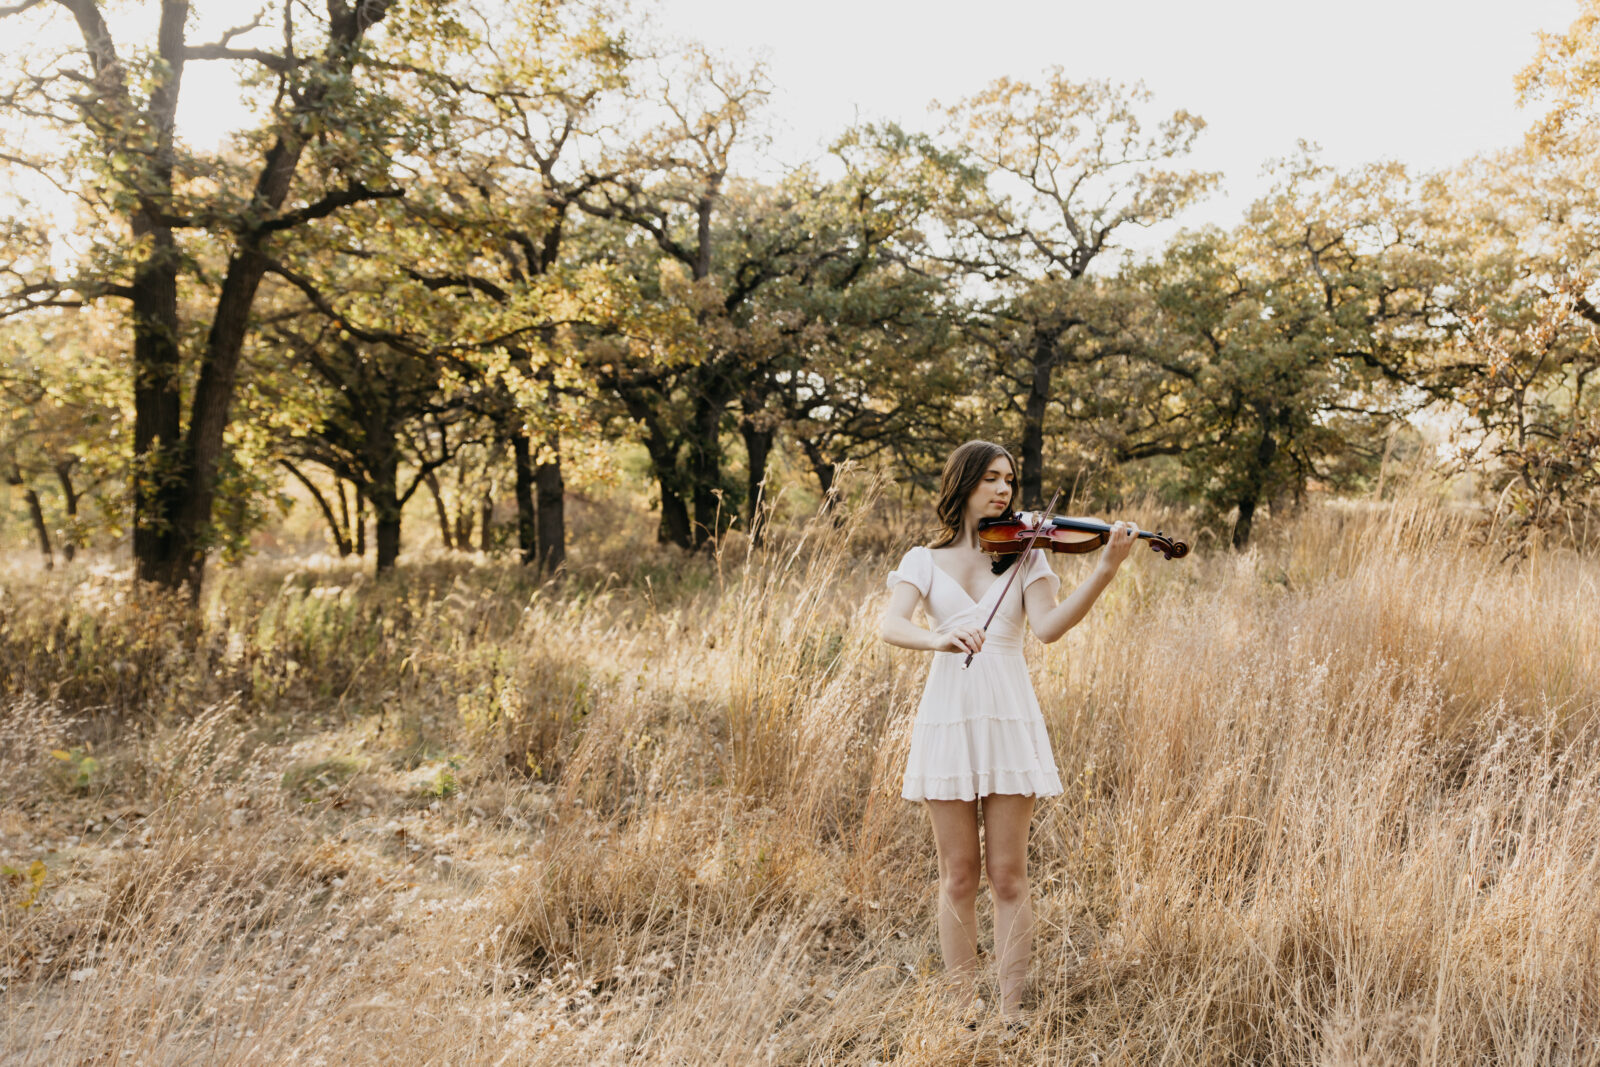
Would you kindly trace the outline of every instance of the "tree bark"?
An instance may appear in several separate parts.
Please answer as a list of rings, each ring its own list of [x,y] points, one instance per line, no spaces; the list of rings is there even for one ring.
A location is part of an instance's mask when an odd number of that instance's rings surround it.
[[[78,513],[80,494],[76,491],[71,474],[76,459],[68,459],[58,463],[54,469],[62,489],[65,513],[67,522],[67,534],[63,541],[62,553],[65,560],[71,562],[75,557],[77,529],[76,520]]]
[[[441,490],[434,472],[429,472],[424,480],[434,502],[441,535],[442,544],[447,550],[455,548],[450,518],[441,494]]]
[[[661,499],[661,513],[658,529],[658,542],[674,544],[685,549],[693,548],[689,512],[680,488],[681,476],[678,468],[677,449],[670,444],[658,421],[651,415],[643,420],[647,432],[644,442],[657,478]]]
[[[688,464],[694,509],[694,524],[691,545],[697,548],[720,535],[720,499],[717,491],[720,486],[721,464],[720,428],[724,405],[716,396],[703,393],[695,402],[694,435],[690,442]]]
[[[254,300],[269,263],[263,249],[273,230],[260,224],[243,232],[224,273],[196,382],[184,452],[182,502],[174,518],[169,558],[158,579],[169,586],[189,582],[191,597],[198,599],[204,572],[206,532],[210,522],[240,358]],[[259,217],[277,216],[286,199],[306,143],[304,129],[322,109],[331,81],[318,79],[302,91],[287,128],[280,132],[268,150],[253,193],[251,211]],[[330,34],[326,59],[339,70],[329,72],[327,79],[341,76],[353,46],[370,26],[385,17],[392,0],[362,0],[354,9],[344,0],[329,0]],[[380,515],[380,523],[392,523],[393,547],[398,550],[398,516]],[[177,55],[182,56],[182,21],[177,28]],[[385,537],[380,535],[380,562]],[[176,75],[172,80],[175,103]]]
[[[48,528],[44,518],[40,499],[36,491],[26,483],[19,469],[14,468],[6,479],[10,485],[21,488],[39,544],[40,550],[44,558],[46,569],[53,569],[54,559]]]
[[[355,519],[354,552],[359,557],[364,558],[367,550],[366,529],[366,497],[360,490],[360,486],[355,486],[353,493],[355,500]]]
[[[818,510],[818,514],[826,514],[833,509],[836,499],[833,489],[836,473],[836,466],[826,458],[818,444],[813,440],[801,438],[801,445],[818,479],[821,496],[821,503]]]
[[[775,432],[770,429],[761,429],[747,417],[741,424],[741,433],[744,439],[747,455],[747,469],[746,528],[754,544],[761,544],[764,533],[765,518],[762,507],[767,468]]]
[[[564,564],[566,556],[564,518],[564,481],[561,465],[560,440],[558,433],[552,432],[546,437],[545,446],[536,469],[538,570],[543,574],[552,574]]]
[[[1249,480],[1238,501],[1238,513],[1232,533],[1231,543],[1234,549],[1241,550],[1246,547],[1250,536],[1254,516],[1272,462],[1277,450],[1277,442],[1270,427],[1263,431],[1256,453],[1256,461]]]
[[[531,453],[531,442],[525,431],[519,427],[511,433],[514,469],[514,494],[516,502],[519,558],[523,565],[531,565],[536,562],[538,541],[536,521],[534,491],[534,472]]]
[[[398,456],[391,456],[378,470],[372,489],[376,528],[376,571],[380,574],[393,569],[397,561],[401,542],[401,506],[398,490]]]
[[[661,516],[658,528],[658,542],[671,543],[685,549],[692,548],[690,524],[688,509],[683,499],[670,484],[671,474],[658,472],[658,484],[661,495]]]
[[[170,228],[156,226],[141,216],[133,222],[134,239],[149,238],[152,253],[136,274],[132,286],[134,389],[134,458],[131,489],[134,509],[133,552],[137,577],[173,587],[182,581],[175,528],[187,491],[184,464],[180,409],[176,245]]]
[[[480,529],[479,542],[480,550],[486,553],[494,546],[491,533],[494,503],[491,494],[486,492],[481,496],[480,507]]]
[[[286,469],[307,489],[323,516],[335,541],[336,547],[341,557],[349,556],[350,550],[349,543],[344,531],[335,516],[329,503],[314,483],[288,459],[280,459],[279,463]]]
[[[473,520],[466,490],[466,465],[458,462],[456,466],[456,507],[454,519],[454,544],[457,551],[469,552],[473,550],[472,535]]]
[[[344,480],[335,472],[334,481],[339,507],[340,528],[345,532],[341,548],[341,557],[347,556],[351,550],[352,528],[350,510]]]
[[[1044,421],[1051,394],[1053,369],[1056,355],[1053,344],[1042,338],[1035,346],[1030,387],[1024,406],[1019,461],[1022,469],[1017,474],[1020,492],[1018,504],[1023,507],[1041,507],[1044,503],[1042,474],[1043,468]]]
[[[44,558],[46,569],[53,569],[54,559],[48,528],[43,513],[40,498],[35,490],[30,486],[24,488],[24,496],[29,509],[30,517],[39,541],[40,550]]]
[[[133,500],[133,552],[137,577],[172,586],[182,581],[176,528],[188,489],[181,436],[177,288],[180,257],[171,227],[160,217],[170,202],[175,161],[175,117],[185,58],[184,28],[189,13],[187,0],[162,0],[156,47],[162,64],[153,70],[148,104],[138,120],[139,134],[152,139],[145,149],[129,226],[135,245],[147,241],[148,255],[135,267],[127,296],[131,298],[135,417],[131,489]],[[116,54],[113,38],[97,4],[81,1],[64,4],[74,15],[96,75],[97,100],[130,115],[134,112],[125,72]],[[85,124],[95,129],[108,156],[117,156],[131,132],[86,106]]]

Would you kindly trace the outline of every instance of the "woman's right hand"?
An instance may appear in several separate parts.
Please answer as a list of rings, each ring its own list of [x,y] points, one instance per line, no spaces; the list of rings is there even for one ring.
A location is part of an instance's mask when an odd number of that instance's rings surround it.
[[[963,653],[980,651],[984,641],[984,630],[980,627],[963,627],[941,632],[936,635],[942,641],[934,650]]]

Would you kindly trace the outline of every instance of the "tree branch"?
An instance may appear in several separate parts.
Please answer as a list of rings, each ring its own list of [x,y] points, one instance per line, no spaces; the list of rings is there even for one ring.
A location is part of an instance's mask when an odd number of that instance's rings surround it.
[[[361,202],[404,197],[404,190],[398,188],[379,190],[371,190],[362,183],[358,182],[342,190],[335,191],[304,207],[258,224],[251,232],[258,235],[263,235],[292,228],[306,222],[325,217],[342,207]]]
[[[278,54],[254,49],[233,49],[217,43],[187,46],[184,50],[185,61],[228,60],[243,60],[257,62],[276,72],[284,74],[290,73],[299,65],[297,61]]]

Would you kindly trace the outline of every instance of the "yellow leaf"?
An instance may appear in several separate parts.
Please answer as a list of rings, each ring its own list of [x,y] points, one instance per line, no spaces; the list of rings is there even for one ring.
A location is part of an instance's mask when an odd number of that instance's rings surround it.
[[[71,755],[64,750],[56,749],[57,750],[52,750],[51,755],[60,760],[67,761],[71,761]]]
[[[34,860],[27,872],[31,887],[27,899],[20,904],[22,908],[27,909],[34,906],[46,880],[47,868],[42,860]]]

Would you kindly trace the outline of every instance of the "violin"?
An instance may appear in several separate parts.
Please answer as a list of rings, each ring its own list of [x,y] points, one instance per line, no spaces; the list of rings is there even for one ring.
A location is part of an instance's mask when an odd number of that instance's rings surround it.
[[[978,520],[979,550],[994,556],[1020,553],[1037,534],[1034,547],[1077,555],[1093,551],[1107,544],[1111,531],[1111,525],[1095,520],[1052,517],[1041,530],[1036,513],[1020,512],[1011,517],[985,517]],[[1186,542],[1169,538],[1159,531],[1153,533],[1141,530],[1134,536],[1150,542],[1151,549],[1169,560],[1187,556],[1190,547]]]

